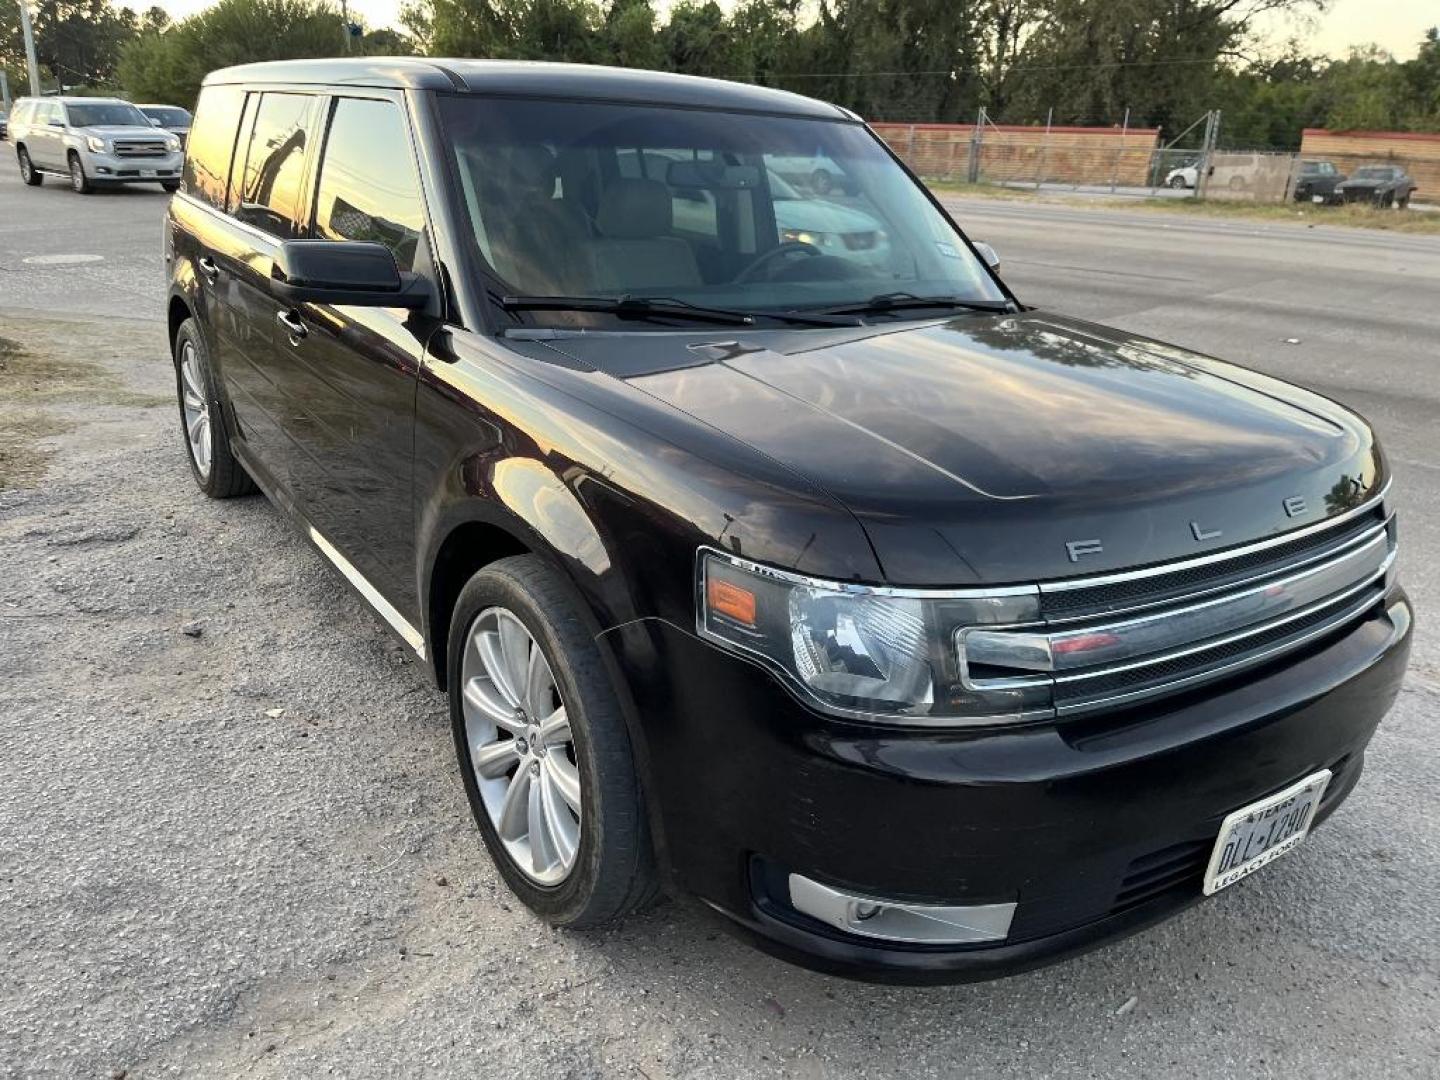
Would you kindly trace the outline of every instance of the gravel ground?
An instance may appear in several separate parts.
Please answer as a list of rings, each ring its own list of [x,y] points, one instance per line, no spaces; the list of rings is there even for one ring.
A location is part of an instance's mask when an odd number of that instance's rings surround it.
[[[1440,698],[1436,648],[1424,624],[1411,679],[1372,749],[1365,779],[1342,811],[1291,857],[1161,927],[1057,968],[982,986],[911,990],[854,985],[787,967],[734,942],[711,914],[673,902],[604,934],[550,931],[505,893],[467,816],[441,696],[358,598],[261,498],[211,503],[195,492],[181,451],[161,327],[109,288],[113,257],[89,278],[36,273],[20,300],[0,294],[0,333],[40,360],[82,357],[107,375],[42,406],[65,430],[34,444],[49,454],[26,485],[0,496],[0,1076],[376,1076],[459,1073],[513,1077],[1144,1076],[1435,1076],[1440,1055],[1440,878],[1436,858],[1434,718]],[[34,315],[47,281],[74,281],[70,321]],[[1416,480],[1406,536],[1434,537],[1437,504]],[[29,221],[101,204],[45,191]],[[15,267],[27,241],[0,223],[0,271]],[[159,198],[112,197],[128,213],[158,219]],[[21,398],[0,368],[0,426]],[[1433,470],[1434,443],[1402,448]],[[88,286],[115,308],[83,301]]]

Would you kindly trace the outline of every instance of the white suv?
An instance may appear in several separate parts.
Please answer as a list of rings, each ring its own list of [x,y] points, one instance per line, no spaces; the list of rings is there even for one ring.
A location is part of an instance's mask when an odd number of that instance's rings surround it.
[[[117,99],[56,97],[19,99],[10,119],[10,138],[15,144],[18,163],[24,183],[34,186],[41,184],[45,174],[67,176],[74,191],[86,194],[99,185],[145,182],[158,183],[168,192],[178,189],[183,156],[180,141],[175,135],[155,128],[144,114],[132,104]]]

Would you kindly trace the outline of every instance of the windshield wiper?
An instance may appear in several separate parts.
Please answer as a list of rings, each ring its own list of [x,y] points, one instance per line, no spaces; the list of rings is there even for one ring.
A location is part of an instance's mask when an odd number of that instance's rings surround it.
[[[835,318],[824,312],[753,312],[696,305],[674,298],[625,295],[620,297],[560,296],[504,296],[498,298],[500,305],[507,310],[568,310],[614,314],[624,318],[648,318],[652,317],[683,318],[726,325],[753,326],[758,319],[774,319],[785,322],[817,326],[858,326],[854,320]]]
[[[934,307],[955,308],[985,312],[1012,313],[1017,309],[1011,300],[969,299],[953,296],[922,296],[906,292],[890,292],[872,296],[865,302],[817,309],[817,314],[869,314]]]

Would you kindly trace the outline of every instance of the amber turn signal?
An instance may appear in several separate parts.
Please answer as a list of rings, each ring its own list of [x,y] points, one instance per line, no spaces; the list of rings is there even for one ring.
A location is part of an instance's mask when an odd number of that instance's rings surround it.
[[[712,612],[721,614],[748,627],[756,627],[756,598],[754,593],[729,582],[711,577],[707,582],[707,604]]]

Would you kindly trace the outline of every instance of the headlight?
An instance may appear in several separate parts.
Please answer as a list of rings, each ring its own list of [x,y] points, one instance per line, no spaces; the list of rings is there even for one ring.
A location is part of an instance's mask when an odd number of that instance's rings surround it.
[[[173,134],[167,135],[165,144],[168,150],[172,152],[179,150],[181,145],[178,137]]]
[[[102,153],[106,152],[106,144],[103,138],[91,135],[86,137],[86,144],[89,150],[96,153]]]
[[[709,548],[698,555],[697,626],[701,636],[727,649],[750,656],[772,670],[809,701],[827,711],[867,721],[948,726],[1012,722],[1053,716],[1049,687],[1030,685],[1005,688],[968,689],[956,642],[958,632],[967,627],[1039,622],[1037,589],[1030,587],[949,591],[894,589],[812,579],[740,559]]]
[[[799,242],[822,248],[830,246],[834,239],[832,234],[808,230],[787,228],[781,230],[781,239],[785,242]]]

